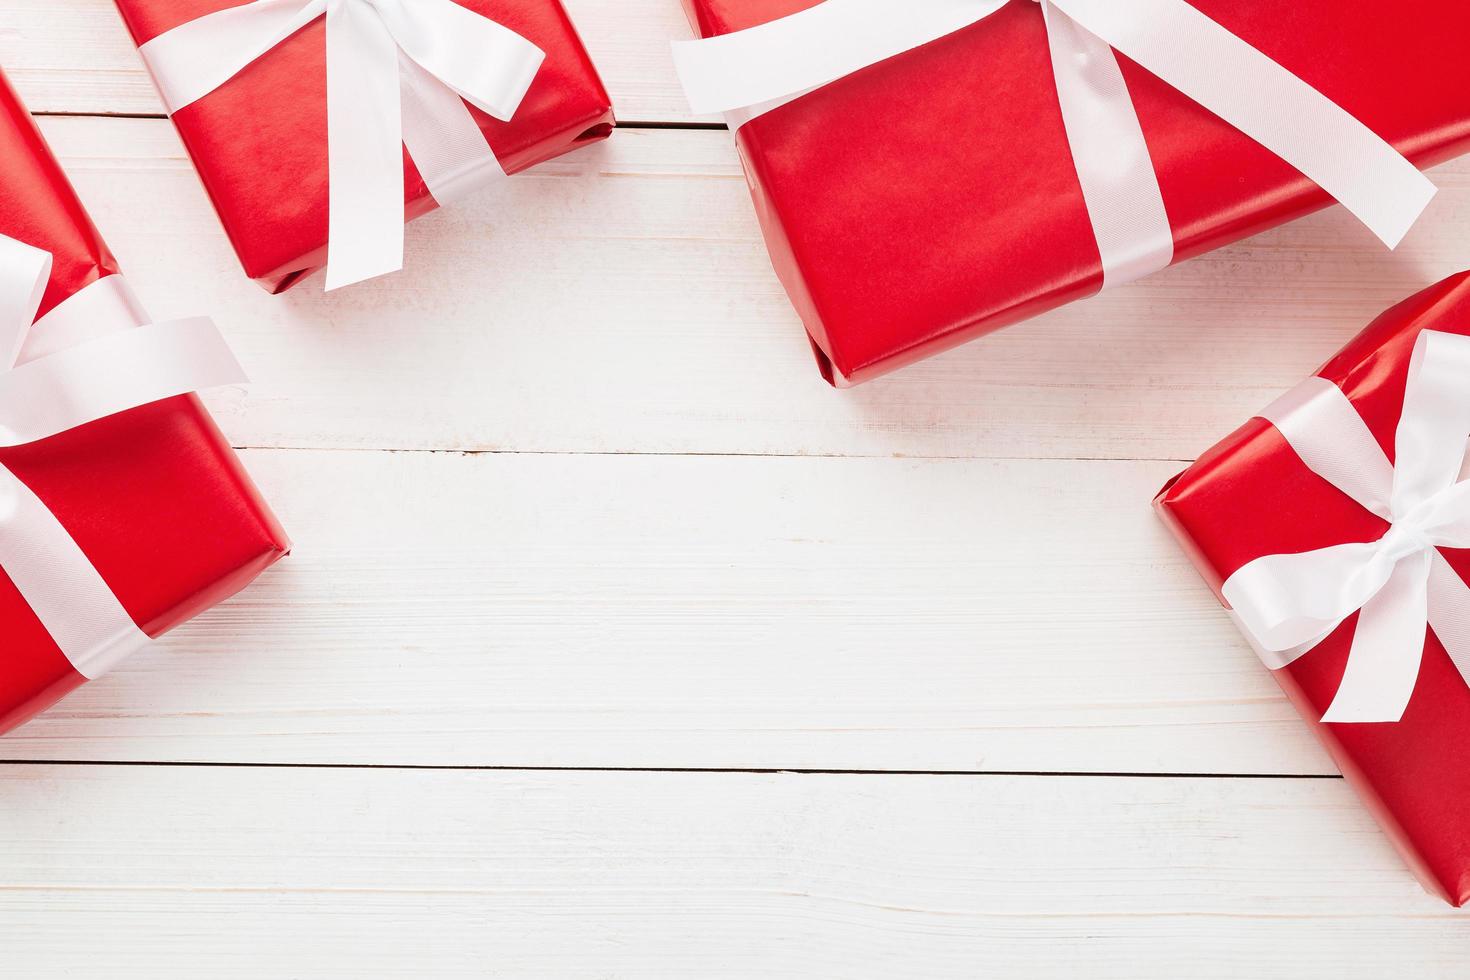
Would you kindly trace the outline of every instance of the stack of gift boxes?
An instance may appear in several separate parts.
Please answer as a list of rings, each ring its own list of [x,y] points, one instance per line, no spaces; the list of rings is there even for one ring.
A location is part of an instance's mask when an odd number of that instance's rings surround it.
[[[730,124],[771,256],[829,383],[853,386],[976,337],[1339,201],[1393,246],[1434,194],[1420,169],[1470,149],[1470,7],[1457,0],[1428,0],[1414,18],[1371,0],[1299,0],[1285,19],[1276,0],[999,0],[900,8],[868,0],[684,0],[698,39],[675,44],[674,59],[696,111],[723,113]],[[1458,483],[1470,422],[1470,293],[1463,275],[1429,288],[1386,313],[1330,362],[1171,481],[1155,501],[1159,513],[1426,885],[1456,905],[1470,899],[1470,783],[1453,758],[1470,716],[1470,484]],[[150,325],[17,97],[0,87],[0,342],[14,336],[15,355],[0,368],[0,617],[0,730],[13,727],[153,638],[239,590],[288,550],[287,539],[192,391],[235,378],[207,323]],[[247,275],[277,293],[324,269],[331,289],[401,266],[403,223],[479,187],[611,135],[611,103],[567,15],[556,0],[421,0],[420,4],[198,0],[116,0]],[[124,386],[97,367],[120,345],[146,367]]]

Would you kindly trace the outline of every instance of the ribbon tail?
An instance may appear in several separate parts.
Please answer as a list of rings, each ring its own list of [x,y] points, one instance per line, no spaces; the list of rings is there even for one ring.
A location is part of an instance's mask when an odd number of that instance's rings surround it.
[[[1330,723],[1399,722],[1411,699],[1421,664],[1428,620],[1428,585],[1431,551],[1399,562],[1383,588],[1365,603],[1361,609],[1342,681],[1322,721]]]
[[[335,0],[327,8],[327,95],[329,147],[329,236],[326,289],[331,290],[400,270],[403,264],[404,200],[403,132],[399,82],[398,45],[374,9],[365,4]]]
[[[772,108],[803,92],[820,87],[878,62],[927,44],[981,20],[1005,6],[1009,0],[928,0],[915,4],[897,5],[891,0],[826,0],[804,10],[752,28],[710,38],[672,43],[673,60],[692,110],[698,113],[726,113],[758,106]]]
[[[323,14],[327,0],[257,0],[196,18],[174,28],[138,47],[170,114],[175,113],[217,89],[266,52]]]
[[[150,318],[125,278],[119,274],[111,274],[92,282],[57,305],[36,321],[15,364],[20,365],[106,336],[119,330],[145,325]]]
[[[1104,289],[1135,280],[1167,267],[1174,257],[1174,241],[1153,162],[1120,67],[1109,45],[1083,28],[1049,0],[1041,1],[1064,126],[1102,260]]]
[[[446,206],[505,176],[505,172],[462,98],[455,92],[402,52],[399,59],[404,144],[435,200],[441,206]]]
[[[1400,242],[1436,192],[1433,184],[1387,142],[1337,104],[1183,0],[1049,0],[1088,30],[1175,88],[1281,157],[1345,206],[1391,248]]]
[[[496,119],[507,121],[513,117],[542,66],[546,54],[535,44],[501,24],[451,0],[373,0],[378,13],[399,47],[425,70],[462,97]]]
[[[1432,629],[1463,679],[1470,685],[1470,589],[1436,549],[1433,554],[1428,584],[1428,616]]]
[[[48,285],[52,266],[52,254],[6,236],[0,236],[0,371],[7,371],[18,362]]]

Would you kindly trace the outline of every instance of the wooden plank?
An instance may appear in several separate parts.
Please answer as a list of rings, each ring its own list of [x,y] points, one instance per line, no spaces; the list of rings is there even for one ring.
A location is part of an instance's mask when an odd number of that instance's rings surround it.
[[[252,589],[0,741],[0,758],[509,765],[943,770],[1332,773],[1332,766],[1150,512],[1148,501],[1175,464],[1096,461],[985,461],[751,457],[250,451],[245,457],[296,540],[297,552]]]
[[[44,127],[156,316],[214,311],[256,379],[247,396],[235,391],[213,401],[237,439],[250,446],[1018,457],[1191,458],[1305,375],[1383,308],[1460,267],[1470,249],[1470,159],[1438,170],[1443,192],[1400,250],[1390,254],[1341,210],[1327,212],[1026,324],[850,392],[833,392],[818,377],[800,327],[769,266],[732,146],[723,132],[620,131],[612,141],[507,183],[505,192],[410,226],[408,272],[324,297],[316,283],[271,298],[244,280],[170,126],[152,120],[50,119]]]
[[[0,62],[33,111],[50,113],[163,114],[162,105],[111,0],[8,0],[0,9]],[[698,121],[710,118],[690,114],[675,77],[668,46],[671,39],[692,37],[679,0],[563,0],[604,80],[620,119],[639,121]]]
[[[1281,780],[451,772],[163,768],[0,768],[0,831],[9,845],[0,859],[0,942],[12,976],[193,978],[322,977],[555,977],[1088,978],[1442,978],[1461,976],[1470,921],[1420,891],[1340,780]]]

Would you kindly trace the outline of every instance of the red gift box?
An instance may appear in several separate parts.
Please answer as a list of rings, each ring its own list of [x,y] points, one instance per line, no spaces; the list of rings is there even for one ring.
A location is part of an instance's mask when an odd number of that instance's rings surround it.
[[[288,551],[288,541],[234,453],[196,397],[179,396],[102,419],[42,441],[0,451],[0,463],[36,494],[81,548],[137,626],[147,635],[158,636],[237,592]],[[0,155],[6,180],[0,182],[0,233],[53,254],[53,266],[41,308],[42,315],[91,284],[119,270],[31,118],[8,83],[0,75]],[[0,733],[13,728],[85,682],[0,567]]]
[[[826,378],[838,384],[857,383],[1095,292],[1102,283],[1101,261],[1062,120],[1040,4],[1017,0],[976,24],[830,83],[742,125],[736,137],[773,263],[807,328]],[[1470,63],[1461,50],[1470,30],[1470,6],[1459,0],[1424,0],[1411,10],[1364,0],[1189,0],[1193,6],[1336,102],[1422,168],[1470,149]],[[1277,156],[1120,54],[1119,61],[1153,161],[1173,234],[1176,262],[1308,213],[1330,203],[1325,193]],[[817,0],[684,0],[698,34],[708,37],[744,30],[814,6]]]
[[[1470,691],[1433,629],[1428,632],[1416,685],[1400,722],[1338,723],[1320,721],[1342,683],[1359,616],[1354,613],[1317,646],[1273,674],[1429,890],[1458,906],[1470,899],[1470,772],[1463,763],[1463,746],[1470,733]],[[1262,418],[1253,418],[1168,483],[1155,501],[1156,509],[1224,604],[1223,583],[1247,564],[1268,555],[1295,555],[1349,542],[1372,542],[1384,536],[1386,523],[1305,466],[1280,430]],[[1463,273],[1421,292],[1381,316],[1316,373],[1339,387],[1392,462],[1412,351],[1423,330],[1470,336],[1470,273]],[[1461,579],[1470,580],[1470,552],[1440,547],[1438,551]]]
[[[209,95],[173,114],[173,120],[247,274],[273,292],[283,291],[325,264],[328,238],[328,152],[325,19],[318,17]],[[511,122],[501,122],[471,107],[471,113],[504,169],[512,174],[609,135],[614,121],[609,98],[574,28],[558,0],[459,0],[461,5],[494,20],[539,46],[547,56]],[[242,4],[243,0],[115,0],[136,43],[140,45],[197,18]],[[432,211],[437,204],[410,157],[405,151],[405,221]]]

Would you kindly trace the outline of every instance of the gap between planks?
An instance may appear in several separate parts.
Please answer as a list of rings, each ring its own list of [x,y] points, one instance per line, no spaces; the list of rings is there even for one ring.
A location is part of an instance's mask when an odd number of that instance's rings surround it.
[[[85,119],[90,118],[105,119],[166,120],[170,117],[165,113],[159,112],[102,111],[98,110],[41,110],[30,112],[31,117],[38,119],[56,118]],[[618,120],[614,124],[614,129],[629,130],[719,131],[728,131],[728,125],[720,122],[635,120]]]
[[[0,836],[11,842],[0,898],[0,942],[16,976],[261,977],[688,977],[975,978],[1136,980],[1147,977],[1375,979],[1406,972],[1417,978],[1464,976],[1465,917],[1421,892],[1386,839],[1342,782],[1315,780],[1047,779],[615,773],[549,774],[40,767],[0,770]]]
[[[849,459],[858,457],[838,452],[779,451],[718,451],[633,449],[625,450],[601,449],[464,449],[406,446],[342,447],[254,445],[242,443],[231,445],[236,451],[283,452],[381,452],[395,454],[433,454],[462,457],[497,456],[660,457],[674,457],[728,459]],[[960,454],[925,453],[894,453],[873,458],[906,461],[956,462],[983,459],[990,462],[1036,462],[1036,457],[1004,455],[977,457]],[[1182,468],[1192,463],[1193,459],[1174,456],[1134,456],[1121,458],[1103,456],[1061,455],[1044,458],[1047,462],[1069,463],[1108,462],[1174,463]]]
[[[1208,780],[1213,779],[1287,780],[1341,780],[1342,775],[1325,773],[1222,773],[1037,770],[958,770],[878,769],[697,767],[488,765],[285,762],[63,759],[0,759],[0,766],[49,766],[90,767],[95,766],[230,769],[370,770],[447,772],[602,773],[780,775],[904,777],[908,776],[982,778],[992,777]]]
[[[802,327],[770,267],[736,154],[726,132],[634,129],[526,174],[460,207],[425,217],[408,228],[408,272],[324,296],[313,284],[275,298],[245,280],[173,129],[166,121],[87,117],[43,119],[45,131],[137,290],[157,318],[213,312],[254,380],[250,388],[217,391],[208,401],[234,442],[259,447],[820,455],[923,458],[1190,459],[1310,372],[1383,308],[1460,267],[1470,232],[1470,158],[1435,173],[1445,187],[1428,219],[1390,256],[1338,208],[1193,260],[1128,288],[1113,290],[849,391],[833,391],[818,376]]]
[[[727,769],[1330,773],[1334,769],[1147,506],[1173,464],[893,460],[889,459],[250,451],[244,457],[299,549],[238,598],[204,615],[7,738],[0,755],[29,758]]]

